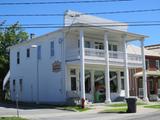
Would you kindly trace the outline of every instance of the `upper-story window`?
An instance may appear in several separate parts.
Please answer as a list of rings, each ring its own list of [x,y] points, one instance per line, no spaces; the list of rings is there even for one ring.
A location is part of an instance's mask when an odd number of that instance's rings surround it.
[[[104,44],[101,42],[95,42],[95,49],[104,49]]]
[[[85,48],[91,48],[91,44],[90,41],[85,41]]]
[[[159,69],[160,67],[160,60],[156,60],[156,68]]]
[[[30,50],[29,47],[26,51],[26,55],[28,59],[30,56]]]
[[[108,47],[109,47],[109,51],[117,51],[118,49],[117,45],[109,44]]]
[[[17,64],[20,64],[20,52],[17,52]]]
[[[146,59],[146,69],[149,69],[149,61],[150,60]]]
[[[41,45],[38,45],[37,50],[37,58],[40,59],[41,59]]]
[[[53,56],[54,56],[54,41],[51,41],[50,44],[50,55]]]

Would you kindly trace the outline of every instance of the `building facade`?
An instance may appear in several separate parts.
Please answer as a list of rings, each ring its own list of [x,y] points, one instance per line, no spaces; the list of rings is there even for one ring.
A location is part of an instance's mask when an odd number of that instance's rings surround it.
[[[116,27],[113,28],[109,27],[102,27],[91,24],[85,23],[84,22],[80,23],[81,20],[84,16],[75,12],[68,11],[65,15],[71,17],[71,20],[75,14],[77,18],[77,22],[56,31],[47,34],[24,42],[14,46],[10,47],[10,84],[11,96],[12,100],[15,100],[17,95],[20,101],[28,102],[47,103],[64,103],[73,99],[77,98],[91,102],[105,102],[109,103],[114,100],[119,96],[128,97],[130,96],[129,81],[129,69],[135,69],[141,67],[143,68],[143,78],[144,100],[148,100],[147,91],[145,63],[144,50],[144,40],[147,36],[142,35],[128,32],[124,28]],[[129,42],[134,40],[138,40],[141,44],[140,53],[135,53],[128,51],[127,47]],[[85,15],[89,21],[95,17],[93,16]],[[108,20],[101,19],[99,18],[99,22],[103,21],[108,22]],[[69,21],[69,17],[67,17],[65,20]],[[96,16],[95,19],[98,19]]]

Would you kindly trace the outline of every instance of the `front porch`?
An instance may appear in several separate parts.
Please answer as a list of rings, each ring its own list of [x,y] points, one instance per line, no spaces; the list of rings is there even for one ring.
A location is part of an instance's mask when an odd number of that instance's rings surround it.
[[[147,89],[148,97],[150,101],[159,101],[160,99],[160,72],[159,70],[153,71],[149,71],[148,69],[147,74]],[[134,75],[136,77],[138,85],[138,91],[137,89],[138,93],[138,96],[141,98],[143,98],[143,86],[142,82],[143,84],[142,77],[142,72],[139,72]]]
[[[73,76],[69,78],[67,75],[66,80],[71,79],[69,83],[73,83],[73,86],[70,85],[66,90],[71,90],[76,92],[75,96],[80,96],[81,101],[83,107],[86,98],[90,101],[95,102],[95,93],[98,88],[100,88],[102,92],[102,102],[110,103],[114,98],[113,96],[120,96],[120,93],[125,93],[126,98],[130,97],[129,88],[129,68],[135,68],[143,66],[143,71],[144,69],[143,75],[144,99],[146,101],[148,101],[146,87],[147,89],[146,82],[145,62],[144,51],[144,39],[146,36],[136,34],[123,31],[120,31],[103,28],[98,28],[93,26],[92,28],[88,27],[83,28],[81,27],[77,27],[70,29],[70,34],[68,34],[67,43],[65,40],[66,49],[65,57],[66,56],[65,62],[67,63],[65,64],[78,65],[79,70],[74,70],[76,74],[73,75],[69,73],[66,74]],[[139,40],[141,44],[140,54],[129,54],[127,50],[128,42],[135,40]],[[125,91],[121,92],[120,80],[116,80],[117,82],[115,93],[112,93],[112,88],[114,88],[116,82],[112,82],[116,79],[120,79],[120,72],[117,73],[117,68],[124,72],[124,84]],[[97,78],[95,78],[98,69],[102,71],[103,75]],[[90,78],[86,77],[87,70],[89,70],[88,75],[89,73]],[[86,82],[86,79],[89,79],[90,83]],[[70,92],[67,92],[67,96],[71,94]],[[92,64],[93,68],[89,69]],[[85,84],[90,84],[90,87]],[[103,81],[100,84],[99,81]],[[79,24],[82,26],[84,24]],[[69,68],[66,67],[65,70]],[[68,85],[68,83],[65,84]]]
[[[104,103],[106,99],[106,95],[105,80],[105,69],[103,65],[91,65],[85,64],[85,97],[87,102],[94,103],[99,103],[103,102]],[[70,98],[77,100],[79,99],[80,100],[81,95],[80,76],[80,66],[78,65],[67,65],[67,74],[68,78],[66,84],[67,84],[66,86],[67,90],[66,91],[67,99],[71,99]],[[124,82],[124,69],[121,67],[118,68],[112,67],[110,69],[110,95],[111,101],[115,101],[118,97],[125,97]]]

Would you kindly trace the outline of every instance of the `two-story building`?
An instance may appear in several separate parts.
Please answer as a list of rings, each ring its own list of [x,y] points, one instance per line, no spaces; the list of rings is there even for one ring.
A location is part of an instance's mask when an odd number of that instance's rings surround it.
[[[158,52],[152,50],[148,50],[146,47],[144,51],[145,52],[146,66],[147,83],[147,88],[148,98],[151,100],[156,100],[160,99],[158,97],[160,93],[158,92],[160,87],[159,79],[160,77],[160,70],[159,72],[160,66],[160,54],[159,56]],[[130,85],[130,94],[134,96],[139,96],[137,97],[143,98],[143,82],[142,78],[143,76],[142,68],[136,68],[134,69],[130,69],[129,73]],[[132,52],[135,51],[136,53],[140,53],[141,49],[138,47],[133,45],[128,48],[128,51]]]
[[[144,51],[144,40],[147,36],[129,32],[127,30],[127,24],[100,18],[71,11],[67,11],[65,14],[65,27],[53,32],[32,39],[10,47],[10,82],[11,98],[14,102],[17,94],[19,100],[24,102],[51,103],[64,103],[74,98],[78,98],[93,102],[106,102],[108,103],[120,96],[130,97],[129,88],[129,69],[143,67],[143,78],[144,100],[148,100],[147,93],[145,62]],[[141,52],[136,54],[132,52],[127,51],[128,43],[135,40],[141,41]]]

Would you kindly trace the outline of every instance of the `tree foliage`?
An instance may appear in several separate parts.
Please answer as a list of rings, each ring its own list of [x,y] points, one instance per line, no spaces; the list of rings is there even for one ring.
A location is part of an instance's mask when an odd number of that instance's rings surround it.
[[[22,28],[21,26],[18,22],[8,27],[5,27],[5,24],[1,24],[0,26],[0,94],[1,92],[2,92],[2,88],[3,80],[9,69],[9,52],[8,47],[16,44],[22,41],[23,40],[29,39],[28,38],[28,33],[26,33]],[[1,93],[0,95],[0,99],[1,97]]]

